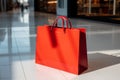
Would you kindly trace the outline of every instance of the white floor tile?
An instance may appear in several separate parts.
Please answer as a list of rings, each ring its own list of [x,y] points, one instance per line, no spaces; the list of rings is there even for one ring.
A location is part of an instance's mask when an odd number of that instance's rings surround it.
[[[37,65],[36,70],[37,76],[39,79],[40,80],[44,79],[47,80],[68,80],[65,76],[61,74],[59,70],[51,68],[41,65]]]
[[[12,73],[12,80],[26,80],[25,72],[23,68],[23,66],[20,60],[16,61],[15,60],[12,64],[11,69],[12,67],[11,71],[12,69],[11,75]]]
[[[120,64],[116,64],[118,65],[115,65],[108,67],[98,70],[92,72],[86,73],[82,75],[80,75],[76,78],[72,80],[90,80],[88,79],[97,80],[118,80],[120,78],[119,73],[120,75],[120,71],[119,67],[120,69]]]

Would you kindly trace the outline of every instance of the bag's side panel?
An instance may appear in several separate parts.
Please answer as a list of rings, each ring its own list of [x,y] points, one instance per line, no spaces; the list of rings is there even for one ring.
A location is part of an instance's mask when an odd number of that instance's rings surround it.
[[[87,49],[86,36],[86,31],[83,27],[83,30],[81,27],[80,32],[80,42],[79,47],[80,45],[79,50],[79,54],[80,52],[79,57],[79,74],[86,70],[88,67],[88,62],[87,53]]]

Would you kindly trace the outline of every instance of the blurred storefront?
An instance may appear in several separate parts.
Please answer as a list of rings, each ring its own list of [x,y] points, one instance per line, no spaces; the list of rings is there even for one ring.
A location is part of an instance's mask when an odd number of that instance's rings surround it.
[[[13,5],[14,2],[17,1],[21,3],[26,3],[27,1],[28,5],[28,6],[32,4],[35,4],[32,7],[34,6],[34,10],[36,11],[43,12],[53,13],[59,15],[64,15],[69,17],[73,17],[76,16],[80,18],[85,18],[99,20],[101,19],[101,21],[105,21],[110,20],[112,23],[114,19],[115,23],[116,21],[120,22],[120,0],[0,0],[0,11],[7,11],[12,10],[14,6]],[[105,16],[106,18],[106,19],[104,18]]]
[[[64,15],[70,17],[84,18],[89,19],[97,20],[105,22],[111,22],[120,23],[120,0],[34,0],[34,3],[35,11],[46,12],[52,13],[56,13],[56,15]]]
[[[120,0],[78,0],[77,2],[78,8],[77,12],[78,11],[77,15],[81,15],[92,16],[116,16],[120,15]]]
[[[34,0],[34,2],[35,6],[34,4],[35,11],[48,12],[52,13],[56,13],[58,8],[57,5],[57,3],[63,6],[61,8],[65,6],[60,3],[61,2],[65,2],[67,6],[66,10],[69,9],[69,11],[68,12],[72,10],[72,12],[76,12],[77,13],[73,15],[75,16],[76,15],[94,16],[120,16],[120,0]],[[0,11],[7,11],[12,9],[13,7],[13,2],[16,1],[20,2],[21,3],[31,1],[29,0],[0,0]],[[77,5],[78,6],[74,8],[76,9],[71,8]],[[68,4],[74,4],[72,5],[68,6],[70,5]],[[68,14],[70,14],[69,12]]]
[[[71,3],[75,3],[76,1],[77,8],[77,14],[74,15],[78,15],[93,16],[119,16],[120,14],[120,0],[66,0],[67,1],[67,5],[69,5],[69,2]],[[39,0],[35,0],[35,9],[36,11],[40,11],[47,12],[56,13],[56,12],[58,8],[56,10],[57,4],[58,3],[59,5],[59,2],[64,1],[65,3],[65,0]],[[71,8],[72,11],[76,10],[76,9],[72,10]],[[71,6],[67,6],[69,7]]]

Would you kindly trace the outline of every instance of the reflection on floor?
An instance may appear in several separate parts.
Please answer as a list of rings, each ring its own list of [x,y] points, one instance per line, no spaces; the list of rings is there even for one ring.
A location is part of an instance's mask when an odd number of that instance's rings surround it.
[[[80,75],[76,75],[59,70],[51,68],[41,65],[35,64],[34,60],[35,52],[36,28],[38,25],[51,24],[52,24],[56,17],[56,15],[51,14],[34,12],[30,11],[26,11],[23,13],[19,12],[19,10],[17,11],[12,11],[5,13],[0,13],[0,80],[119,80],[120,78],[119,73],[120,75],[120,25],[116,24],[108,23],[93,21],[82,19],[71,19],[71,21],[73,25],[73,27],[85,27],[87,30],[87,45],[88,53],[89,67],[87,71]]]

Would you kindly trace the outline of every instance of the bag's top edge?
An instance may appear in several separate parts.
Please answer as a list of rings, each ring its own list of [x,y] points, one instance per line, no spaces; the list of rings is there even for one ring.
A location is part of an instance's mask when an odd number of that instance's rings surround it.
[[[65,29],[81,29],[86,30],[86,28],[82,27],[78,27],[66,28],[65,26]],[[42,26],[36,26],[39,27],[52,27],[51,25],[42,25],[44,26],[40,25]],[[56,26],[58,27],[53,27],[54,28],[62,28],[64,27]]]

